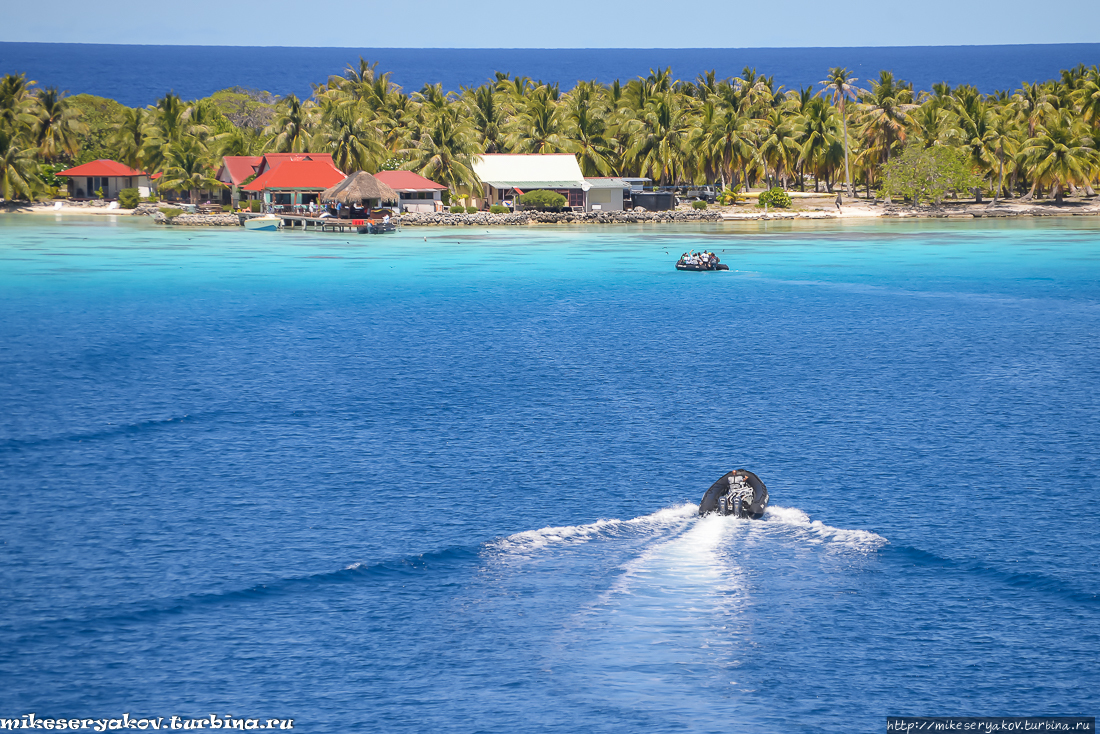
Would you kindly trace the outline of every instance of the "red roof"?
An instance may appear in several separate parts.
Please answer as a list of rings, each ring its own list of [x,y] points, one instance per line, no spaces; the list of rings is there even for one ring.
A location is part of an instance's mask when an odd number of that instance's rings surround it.
[[[243,190],[257,192],[267,189],[326,189],[344,180],[346,176],[335,167],[328,155],[319,160],[287,160],[264,172],[252,182],[243,188]]]
[[[229,174],[229,183],[235,185],[239,185],[245,180],[255,174],[257,169],[263,160],[263,156],[224,156],[222,160],[222,169],[218,173],[218,177],[221,181],[221,175],[223,170]]]
[[[395,171],[381,171],[373,175],[378,180],[396,190],[447,190],[446,186],[436,183],[411,171],[397,170]]]
[[[289,161],[313,161],[323,160],[334,166],[332,161],[331,154],[313,153],[267,153],[262,157],[262,161],[255,171],[261,174],[280,165],[281,163]]]
[[[145,172],[133,169],[117,161],[106,159],[100,159],[57,173],[56,176],[87,176],[110,177],[122,177],[145,176]]]

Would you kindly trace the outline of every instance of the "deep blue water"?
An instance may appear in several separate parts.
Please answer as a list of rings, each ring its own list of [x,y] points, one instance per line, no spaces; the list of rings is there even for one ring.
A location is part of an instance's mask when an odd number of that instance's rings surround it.
[[[187,99],[196,99],[228,87],[238,86],[309,97],[313,84],[322,83],[362,57],[379,64],[379,70],[392,72],[391,80],[409,92],[440,82],[447,91],[483,84],[499,71],[571,87],[579,80],[624,81],[648,74],[650,69],[670,66],[677,79],[694,80],[698,74],[714,69],[720,78],[738,75],[748,65],[790,89],[815,86],[833,66],[847,66],[865,86],[884,69],[926,91],[937,82],[974,85],[984,92],[1018,89],[1022,83],[1058,78],[1061,69],[1100,64],[1100,43],[982,46],[723,49],[455,49],[156,46],[0,42],[0,73],[24,72],[41,85],[110,97],[130,106],[148,105],[171,90]]]
[[[886,715],[1096,715],[1100,702],[1100,490],[1100,340],[1100,228],[1095,221],[821,223],[658,228],[411,229],[387,238],[158,228],[135,220],[7,218],[0,230],[0,718],[35,712],[39,717],[208,716],[290,717],[305,732],[881,732]],[[736,466],[754,470],[768,483],[773,505],[762,521],[694,517],[695,504],[712,481]],[[671,265],[681,250],[715,249],[731,273],[677,273]]]

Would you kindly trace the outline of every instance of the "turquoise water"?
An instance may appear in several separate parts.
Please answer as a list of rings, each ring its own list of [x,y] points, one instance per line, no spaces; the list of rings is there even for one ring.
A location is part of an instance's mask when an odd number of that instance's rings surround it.
[[[627,228],[411,229],[386,237],[160,228],[127,217],[0,217],[0,558],[0,716],[286,716],[302,731],[872,731],[889,715],[1095,715],[1100,619],[1097,523],[1100,225],[1089,219],[984,222],[784,223]],[[768,483],[773,505],[762,521],[694,517],[694,505],[714,479],[734,467],[752,468]],[[717,251],[730,273],[677,273],[672,263],[688,248]]]

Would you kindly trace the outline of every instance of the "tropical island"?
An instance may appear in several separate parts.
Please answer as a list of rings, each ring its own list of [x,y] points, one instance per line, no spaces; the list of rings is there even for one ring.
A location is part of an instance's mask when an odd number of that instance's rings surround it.
[[[859,80],[844,68],[831,68],[816,87],[789,91],[750,67],[736,77],[720,79],[712,70],[685,82],[663,68],[624,83],[578,82],[571,90],[502,72],[479,87],[446,92],[438,83],[407,94],[374,65],[362,60],[317,86],[308,100],[236,88],[188,102],[169,92],[148,108],[130,108],[110,99],[43,88],[17,72],[0,77],[0,194],[6,203],[105,197],[103,191],[66,192],[65,170],[95,161],[111,160],[154,181],[145,199],[214,200],[229,208],[255,176],[230,183],[218,174],[229,158],[283,154],[324,155],[340,173],[408,171],[437,183],[452,211],[471,213],[490,210],[476,168],[483,156],[571,154],[585,177],[636,179],[651,187],[711,187],[710,206],[764,205],[782,209],[813,193],[849,203],[888,201],[935,205],[947,200],[1043,202],[1061,206],[1068,198],[1091,203],[1100,180],[1100,67],[1079,65],[1046,82],[985,95],[969,85],[921,90],[883,70],[875,79]]]

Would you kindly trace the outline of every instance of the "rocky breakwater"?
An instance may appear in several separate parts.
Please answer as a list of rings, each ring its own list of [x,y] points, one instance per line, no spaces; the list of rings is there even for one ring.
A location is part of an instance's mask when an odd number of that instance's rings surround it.
[[[142,202],[132,211],[132,215],[139,216],[150,216],[158,224],[164,224],[180,226],[240,226],[240,217],[235,213],[201,214],[180,213],[179,209],[163,202],[155,203]]]
[[[239,216],[231,213],[219,214],[180,214],[170,218],[163,212],[158,211],[153,216],[154,221],[159,224],[164,224],[180,226],[231,226],[235,227],[240,226]]]
[[[527,211],[505,214],[494,214],[483,212],[472,214],[426,213],[409,213],[401,216],[400,223],[409,226],[475,226],[553,224],[619,224],[708,222],[720,220],[721,216],[717,211],[698,210],[657,212],[641,211],[550,212]]]

